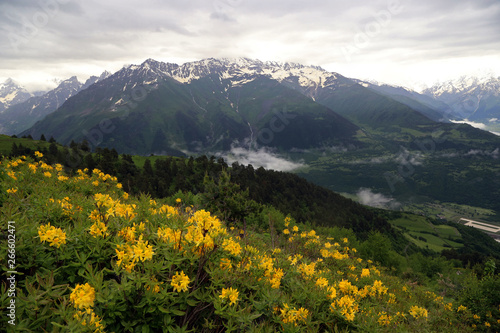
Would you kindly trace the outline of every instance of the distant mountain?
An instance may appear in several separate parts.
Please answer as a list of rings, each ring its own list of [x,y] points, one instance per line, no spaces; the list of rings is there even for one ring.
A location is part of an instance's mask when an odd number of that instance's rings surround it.
[[[43,119],[47,115],[53,112],[58,108],[70,97],[87,88],[93,84],[109,76],[110,72],[103,72],[100,77],[92,76],[84,83],[79,82],[75,76],[61,82],[57,88],[39,96],[33,96],[23,102],[18,103],[13,105],[0,114],[0,133],[10,135],[19,133],[29,128],[39,120]]]
[[[326,72],[318,68],[289,63],[271,63],[241,58],[237,59],[207,59],[182,65],[164,63],[149,59],[142,64],[127,66],[113,75],[71,98],[58,110],[25,132],[35,137],[41,134],[52,135],[61,142],[79,141],[86,138],[92,143],[115,148],[122,152],[145,153],[178,153],[182,151],[201,152],[229,149],[234,142],[248,146],[267,146],[283,149],[316,147],[324,145],[357,144],[355,136],[359,128],[343,117],[305,95],[291,88],[291,81],[296,80],[304,90],[315,94],[311,88],[324,82]],[[337,74],[328,73],[329,78],[338,84],[347,79]],[[104,121],[112,129],[101,130]]]
[[[97,147],[115,148],[118,152],[143,155],[156,154],[174,155],[195,154],[211,154],[226,156],[244,151],[252,153],[271,152],[302,162],[305,167],[295,171],[313,182],[336,191],[356,193],[365,187],[401,202],[439,201],[475,205],[500,212],[498,178],[500,171],[497,161],[500,147],[500,137],[464,124],[445,123],[445,114],[438,107],[448,108],[448,104],[429,95],[415,93],[402,88],[364,83],[318,67],[289,63],[265,62],[243,58],[235,59],[206,59],[179,65],[149,59],[139,65],[129,65],[67,99],[59,108],[22,133],[37,138],[42,134],[53,137],[62,144],[87,140],[93,150]]]
[[[376,130],[380,133],[399,133],[403,127],[413,131],[433,132],[437,120],[443,120],[440,112],[433,109],[437,105],[443,107],[446,105],[430,97],[399,88],[374,86],[333,73],[316,66],[309,66],[293,63],[265,62],[245,58],[229,59],[216,59],[210,58],[181,65],[159,62],[150,58],[140,65],[126,66],[109,78],[69,99],[58,111],[26,132],[36,137],[41,133],[52,135],[63,143],[88,139],[98,145],[114,147],[121,151],[144,154],[187,151],[198,152],[228,149],[234,143],[275,147],[280,149],[305,148],[329,145],[359,145],[359,127]],[[98,124],[112,122],[113,131],[104,135]],[[291,118],[283,118],[281,112],[285,112]]]
[[[0,113],[4,112],[8,108],[12,105],[14,105],[25,101],[32,96],[25,88],[21,86],[11,79],[9,77],[4,83],[0,84]]]
[[[447,111],[447,116],[453,120],[467,120],[487,124],[491,122],[500,124],[500,77],[493,77],[493,76],[482,78],[462,76],[458,79],[436,84],[422,92],[424,94],[433,98],[438,101],[446,103],[449,107]]]
[[[386,84],[380,84],[358,80],[354,80],[359,84],[391,98],[421,113],[434,121],[446,121],[448,120],[445,115],[445,111],[450,108],[447,104],[427,95],[421,94],[407,88],[398,86],[394,86]]]

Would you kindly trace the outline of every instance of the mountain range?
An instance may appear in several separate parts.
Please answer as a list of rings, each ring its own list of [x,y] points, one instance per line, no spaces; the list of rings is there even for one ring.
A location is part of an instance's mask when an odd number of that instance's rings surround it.
[[[251,153],[255,161],[274,158],[292,159],[299,168],[294,172],[318,184],[338,192],[355,193],[367,188],[402,202],[442,201],[476,205],[500,212],[498,177],[500,172],[497,162],[500,136],[458,122],[474,122],[493,125],[500,119],[498,79],[481,80],[467,79],[436,85],[419,93],[405,88],[356,80],[317,67],[291,63],[265,62],[245,58],[231,59],[216,59],[210,58],[181,65],[148,59],[139,65],[128,65],[111,75],[107,73],[81,84],[74,77],[60,84],[59,94],[53,91],[11,106],[0,115],[2,131],[37,138],[43,134],[65,144],[87,140],[91,148],[104,147],[113,148],[122,153],[135,154],[190,155],[213,154],[235,160]],[[477,97],[478,103],[471,112],[462,112],[468,101]]]
[[[399,127],[428,126],[432,132],[436,121],[447,121],[450,107],[431,94],[421,94],[397,87],[371,84],[326,71],[319,67],[290,63],[266,62],[244,58],[232,59],[207,59],[181,65],[159,62],[150,58],[140,65],[126,66],[114,74],[101,76],[94,85],[87,83],[66,91],[66,96],[75,96],[54,112],[57,102],[36,113],[39,121],[45,114],[54,113],[25,132],[35,137],[42,134],[51,135],[63,143],[87,139],[97,145],[116,147],[119,151],[145,154],[158,153],[203,152],[228,148],[236,142],[250,146],[268,146],[286,149],[296,148],[301,149],[329,145],[360,145],[359,131],[366,126],[390,132]],[[11,121],[6,115],[32,115],[40,102],[36,100],[29,100],[5,112],[2,121],[4,133],[12,134],[22,121]],[[113,127],[113,134],[105,133],[99,126],[103,122]],[[76,77],[62,83],[70,87]],[[132,141],[128,133],[137,133]],[[50,91],[47,95],[58,95]],[[443,91],[439,96],[446,96]]]
[[[56,110],[69,98],[75,95],[82,90],[103,79],[110,75],[107,71],[98,76],[92,76],[83,83],[79,82],[76,76],[70,78],[61,82],[55,89],[42,94],[32,95],[23,88],[9,79],[3,85],[4,88],[0,88],[0,103],[3,102],[6,107],[0,114],[0,132],[9,135],[16,134],[27,129],[37,122]]]

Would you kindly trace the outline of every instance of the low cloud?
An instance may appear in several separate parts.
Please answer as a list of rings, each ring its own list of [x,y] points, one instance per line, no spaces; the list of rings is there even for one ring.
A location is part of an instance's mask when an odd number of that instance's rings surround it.
[[[483,130],[487,130],[487,125],[481,123],[470,121],[467,119],[463,119],[465,120],[458,121],[454,121],[452,120],[453,123],[462,123],[471,125],[473,127],[478,128]]]
[[[464,155],[467,156],[471,156],[478,155],[485,156],[489,156],[495,159],[498,159],[500,151],[499,147],[498,149],[497,147],[496,149],[490,152],[483,150],[479,150],[477,149],[471,150]]]
[[[265,147],[257,149],[252,149],[240,147],[232,147],[230,151],[216,154],[216,155],[224,158],[229,165],[235,162],[245,165],[250,164],[256,168],[262,167],[266,169],[270,169],[280,171],[291,171],[305,165],[304,163],[290,161],[280,156],[270,149]]]
[[[360,203],[368,206],[380,208],[397,209],[400,207],[400,203],[394,199],[386,196],[380,193],[375,193],[370,189],[364,188],[360,188],[356,194]]]

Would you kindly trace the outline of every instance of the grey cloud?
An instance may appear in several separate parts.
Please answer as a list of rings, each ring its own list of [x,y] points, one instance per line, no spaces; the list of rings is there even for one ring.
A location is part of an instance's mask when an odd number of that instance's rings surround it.
[[[80,1],[60,0],[59,11],[17,50],[13,50],[10,36],[28,31],[22,17],[32,20],[41,7],[38,1],[21,0],[13,1],[0,0],[0,76],[11,76],[31,68],[42,70],[45,64],[76,68],[83,63],[94,62],[109,63],[116,67],[116,62],[139,62],[147,58],[191,60],[215,56],[234,56],[265,57],[283,60],[323,66],[332,63],[345,65],[346,61],[340,47],[353,44],[358,33],[365,31],[366,25],[377,21],[377,14],[388,9],[391,3],[401,4],[401,13],[392,15],[388,24],[383,26],[353,58],[353,62],[367,62],[375,64],[388,61],[404,65],[425,61],[490,54],[497,55],[500,48],[500,3],[495,0],[468,1],[464,0],[424,0],[418,1],[400,0],[348,1],[296,0],[281,1],[243,0],[211,0],[169,1],[161,0],[129,1]],[[67,70],[67,76],[74,74]]]

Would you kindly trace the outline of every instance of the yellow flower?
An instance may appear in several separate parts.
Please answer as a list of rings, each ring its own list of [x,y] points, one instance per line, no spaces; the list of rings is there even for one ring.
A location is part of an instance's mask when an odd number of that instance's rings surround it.
[[[110,234],[107,231],[107,226],[102,222],[96,222],[90,227],[90,231],[89,231],[92,236],[96,238],[99,236],[104,238]]]
[[[176,272],[174,276],[172,277],[171,286],[173,286],[175,291],[179,292],[188,290],[188,286],[190,282],[190,281],[189,277],[185,275],[183,271],[180,272]]]
[[[74,314],[73,318],[77,320],[82,326],[86,326],[90,328],[91,328],[92,332],[95,333],[99,333],[103,332],[104,327],[102,323],[101,322],[102,320],[94,312],[91,308],[87,308],[86,310],[79,310]]]
[[[462,305],[461,305],[457,308],[457,312],[462,312],[467,310],[467,307],[466,307]]]
[[[283,234],[288,235],[286,234],[290,234],[290,231],[288,229],[284,229],[283,232]]]
[[[392,323],[391,322],[392,317],[388,315],[384,312],[382,312],[380,318],[379,316],[378,322],[380,326],[388,326]]]
[[[230,253],[235,256],[239,255],[241,252],[241,245],[233,240],[234,239],[230,238],[224,240],[223,245],[224,250]]]
[[[51,172],[47,171],[45,173],[44,171],[44,176],[48,178],[52,177],[52,176]]]
[[[43,157],[43,154],[41,152],[37,151],[34,152],[36,153],[34,153],[36,157],[41,158]]]
[[[288,227],[290,223],[291,219],[290,217],[286,217],[284,221],[285,227]]]
[[[299,229],[298,226],[295,226],[292,228],[293,232],[298,232]]]
[[[307,318],[309,315],[309,310],[306,309],[302,307],[297,310],[296,311],[295,307],[291,309],[286,302],[283,305],[283,309],[278,309],[281,314],[280,313],[281,320],[282,318],[283,323],[292,323],[296,326],[301,322],[306,322]]]
[[[41,225],[38,230],[38,232],[40,239],[42,243],[46,241],[48,241],[50,246],[53,246],[59,248],[61,245],[66,244],[66,236],[65,232],[61,229],[50,225],[50,223],[46,224],[48,225]]]
[[[484,323],[485,327],[491,327],[491,324],[488,322],[486,322]]]
[[[332,299],[336,298],[337,292],[336,294],[336,290],[333,286],[329,286],[327,289],[327,290],[329,294],[327,297],[330,299]]]
[[[142,235],[141,235],[136,245],[133,245],[133,249],[135,257],[142,261],[151,260],[154,253],[152,245],[148,245],[148,241],[143,242],[142,238]]]
[[[352,285],[348,280],[342,279],[341,281],[337,283],[337,286],[340,291],[344,294],[348,294],[350,293],[355,294],[359,291],[358,290],[357,286]]]
[[[59,175],[58,178],[59,181],[63,182],[69,179],[69,178],[63,175]]]
[[[177,198],[176,201],[176,203],[181,203],[182,202],[181,198]]]
[[[428,314],[427,310],[424,308],[423,308],[416,306],[412,306],[409,311],[410,315],[414,317],[415,319],[422,318],[427,318]]]
[[[98,186],[99,185],[99,181],[97,180],[93,181],[92,183],[94,186]]]
[[[10,177],[14,180],[17,180],[17,176],[16,178],[15,173],[16,172],[10,171],[7,173],[9,177]]]
[[[70,300],[74,303],[75,308],[81,309],[91,307],[94,305],[95,295],[95,289],[87,283],[83,284],[85,285],[77,284],[75,288],[72,292],[70,296]]]
[[[305,264],[300,265],[298,269],[301,273],[307,277],[310,277],[314,275],[315,273],[315,269],[316,263],[314,262],[308,265],[304,263]]]
[[[28,164],[29,169],[32,170],[33,173],[37,173],[36,172],[37,167],[36,164],[30,164],[32,163]]]
[[[7,193],[12,194],[16,193],[17,191],[17,189],[15,188],[10,188],[12,189],[7,189]]]
[[[362,277],[369,277],[370,275],[370,270],[368,269],[362,269],[361,276]]]
[[[122,188],[122,184],[121,183],[117,183],[116,186],[119,190],[120,189]]]
[[[229,288],[223,288],[220,296],[219,297],[224,300],[225,299],[229,299],[230,301],[230,305],[234,305],[237,302],[239,294],[238,290],[231,287]]]
[[[355,314],[358,310],[358,306],[355,301],[355,299],[347,295],[346,295],[341,298],[342,299],[337,300],[331,304],[331,310],[336,309],[334,308],[338,307],[343,316],[349,321],[353,321],[355,316]]]
[[[318,278],[315,284],[320,287],[323,288],[324,288],[328,286],[328,280],[326,278],[320,277],[322,278]]]
[[[231,270],[232,266],[231,260],[227,258],[222,258],[220,264],[220,268],[223,270]]]

